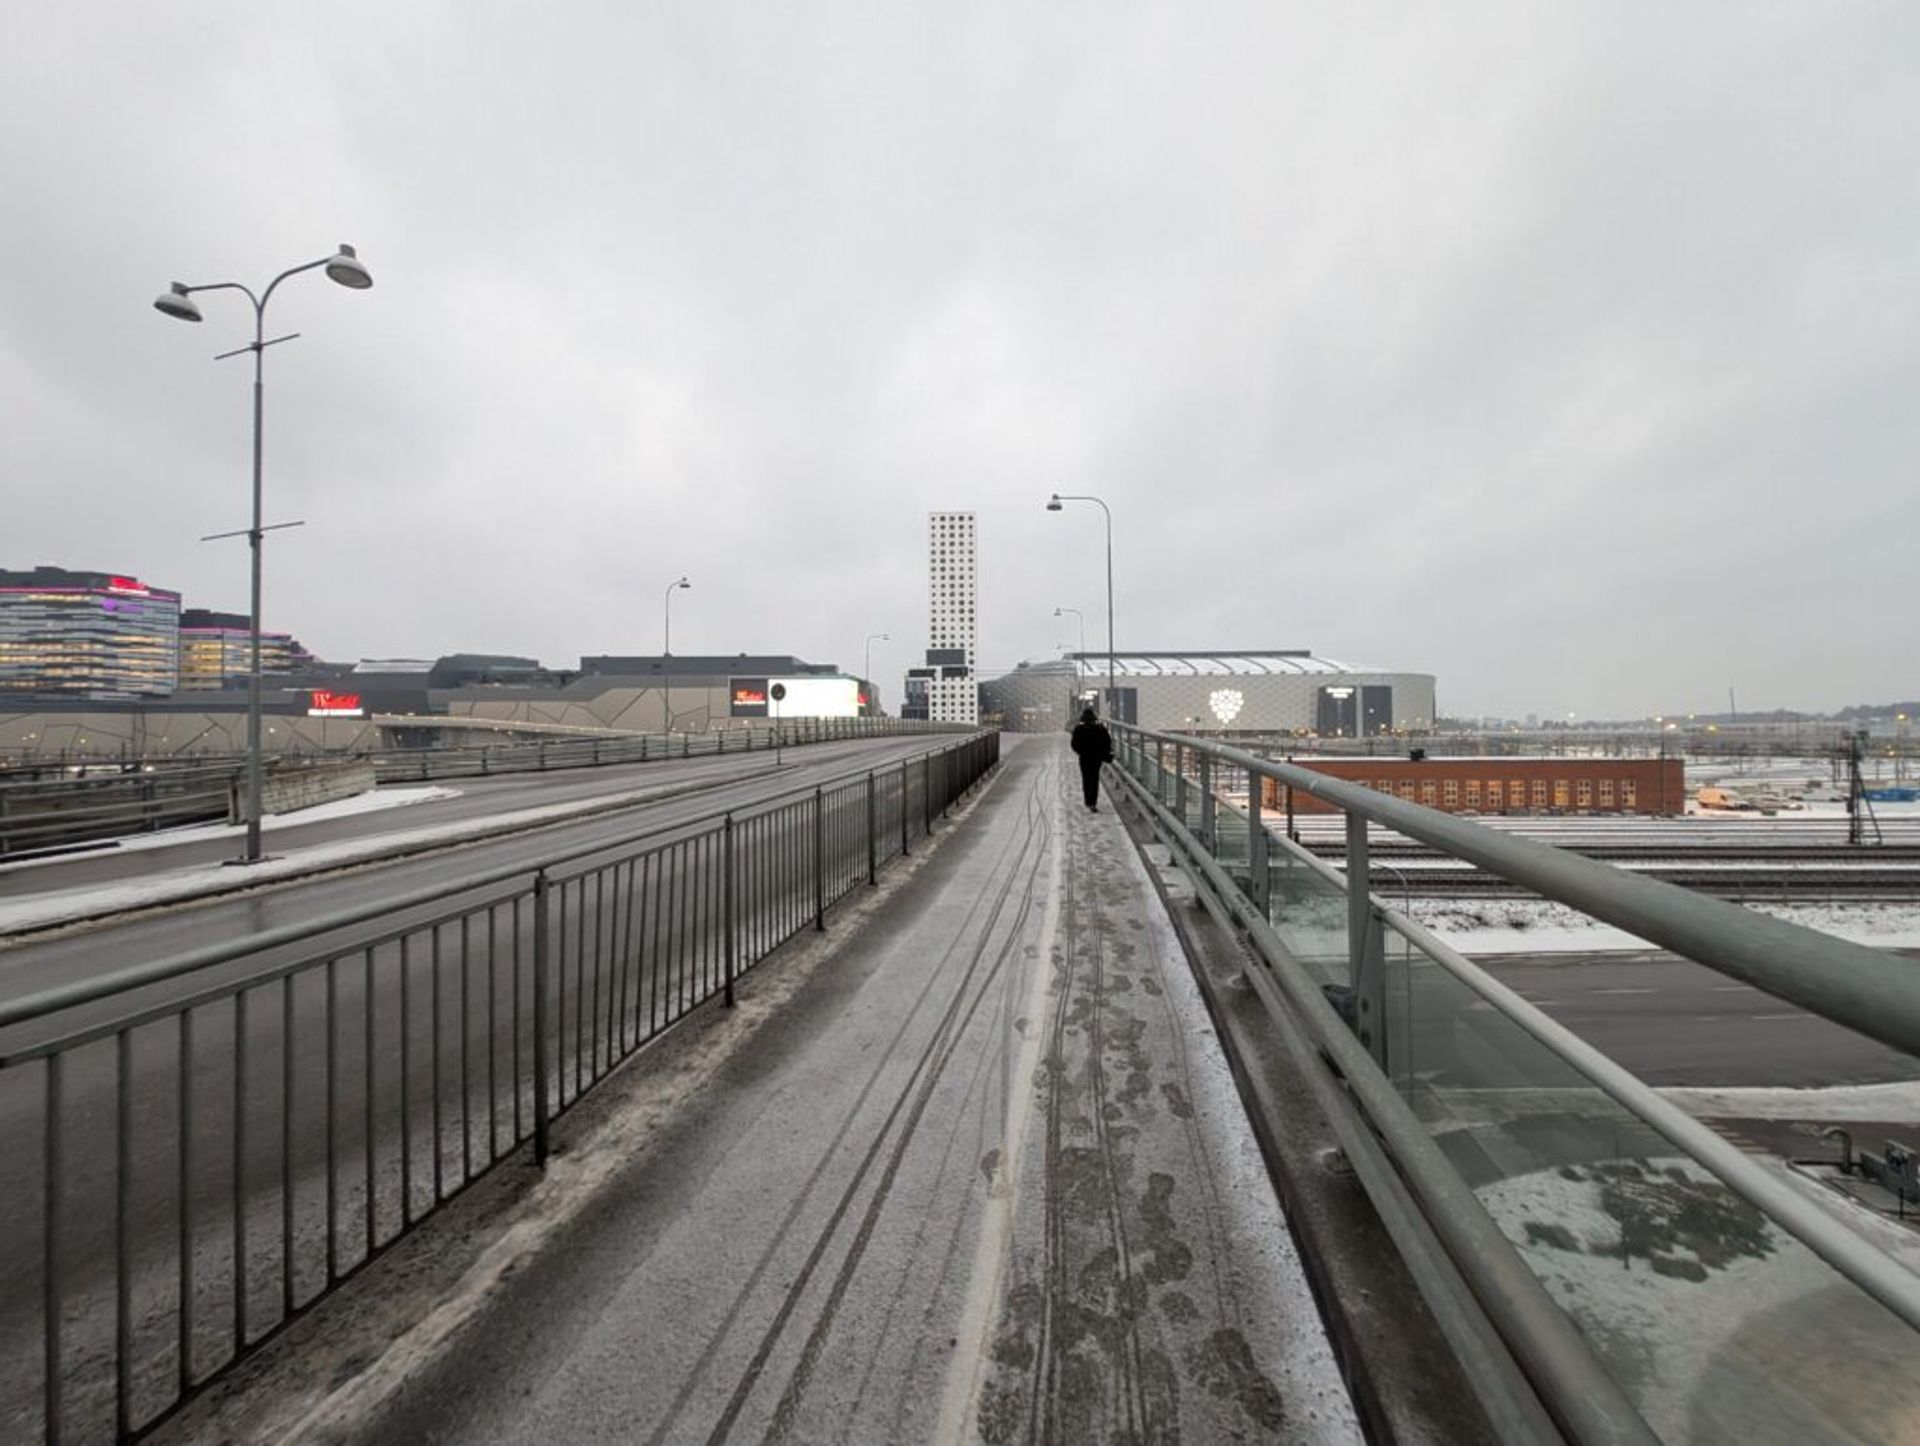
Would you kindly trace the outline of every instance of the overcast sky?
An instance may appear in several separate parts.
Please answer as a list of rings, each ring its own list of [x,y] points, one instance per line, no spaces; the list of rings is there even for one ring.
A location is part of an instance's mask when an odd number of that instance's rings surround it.
[[[245,543],[195,539],[247,523],[249,360],[210,360],[252,336],[245,300],[216,293],[193,328],[150,309],[169,280],[256,282],[352,241],[377,279],[364,294],[298,276],[273,299],[267,389],[267,518],[308,524],[269,538],[267,619],[331,659],[509,651],[570,667],[582,652],[659,651],[664,588],[676,577],[675,651],[787,651],[857,669],[867,633],[888,706],[926,641],[925,512],[978,512],[983,665],[1054,656],[1083,608],[1090,648],[1104,646],[1100,513],[1043,510],[1049,491],[1099,494],[1111,503],[1120,648],[1310,648],[1334,658],[1436,673],[1442,712],[1619,716],[1694,708],[1826,707],[1915,693],[1920,461],[1920,8],[1907,4],[873,4],[140,4],[12,5],[1,25],[0,563],[130,571],[212,608],[246,609]]]

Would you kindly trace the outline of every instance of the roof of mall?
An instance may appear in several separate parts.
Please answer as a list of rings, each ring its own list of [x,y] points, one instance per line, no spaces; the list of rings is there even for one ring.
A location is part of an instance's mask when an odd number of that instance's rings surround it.
[[[1246,650],[1191,652],[1124,652],[1113,655],[1114,675],[1132,678],[1199,676],[1316,675],[1377,674],[1395,671],[1316,656],[1305,650]],[[1109,657],[1104,652],[1069,653],[1083,676],[1106,675]]]

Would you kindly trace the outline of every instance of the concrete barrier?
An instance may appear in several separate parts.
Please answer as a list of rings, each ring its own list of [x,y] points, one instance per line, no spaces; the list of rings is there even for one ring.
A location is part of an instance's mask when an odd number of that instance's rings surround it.
[[[279,760],[271,764],[264,782],[262,805],[264,814],[285,814],[366,793],[375,787],[375,771],[371,758],[332,760]]]

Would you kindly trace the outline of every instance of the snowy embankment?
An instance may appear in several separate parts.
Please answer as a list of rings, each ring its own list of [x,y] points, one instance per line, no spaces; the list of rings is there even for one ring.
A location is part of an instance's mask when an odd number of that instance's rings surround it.
[[[1481,901],[1414,898],[1405,906],[1387,890],[1384,898],[1467,955],[1640,951],[1656,947],[1620,929],[1596,921],[1566,905],[1544,900]],[[1747,904],[1747,907],[1780,919],[1876,948],[1920,948],[1920,905],[1821,903]]]

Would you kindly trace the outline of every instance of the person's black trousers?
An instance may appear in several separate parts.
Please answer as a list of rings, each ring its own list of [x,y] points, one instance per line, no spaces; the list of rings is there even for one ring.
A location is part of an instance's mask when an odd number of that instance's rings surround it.
[[[1082,763],[1081,770],[1085,803],[1090,808],[1097,806],[1100,771],[1100,765]]]

